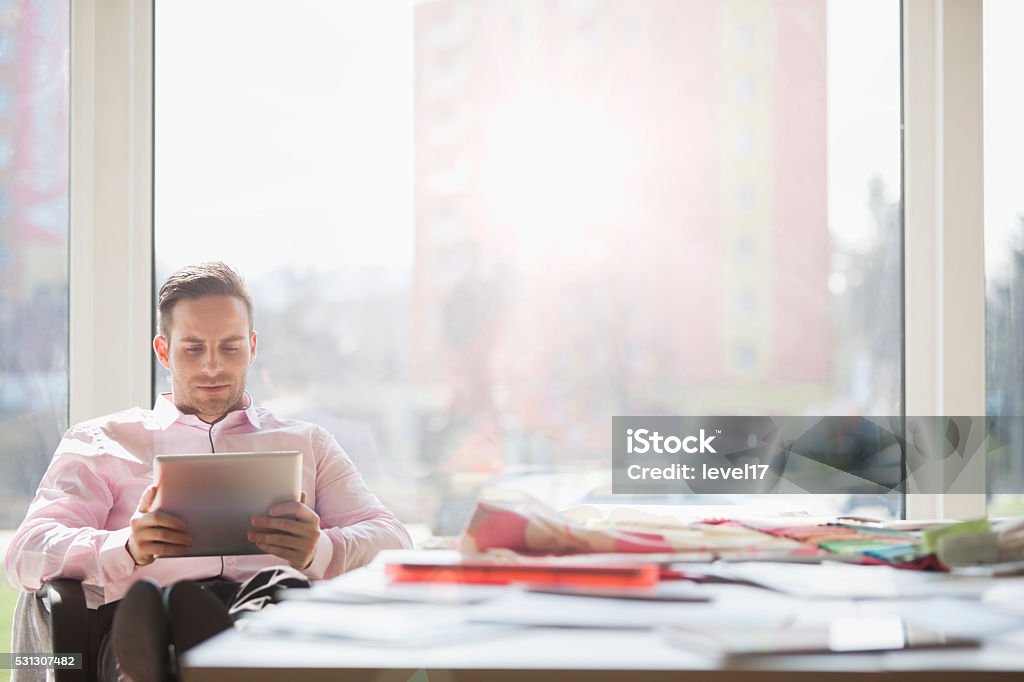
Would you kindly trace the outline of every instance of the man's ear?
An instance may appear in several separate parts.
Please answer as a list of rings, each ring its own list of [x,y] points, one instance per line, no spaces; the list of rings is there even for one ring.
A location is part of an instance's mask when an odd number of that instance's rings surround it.
[[[169,343],[165,336],[157,335],[153,341],[153,349],[159,361],[164,368],[169,369]]]
[[[254,362],[256,358],[257,350],[257,335],[255,331],[252,331],[250,335],[250,354],[249,363],[250,367]]]

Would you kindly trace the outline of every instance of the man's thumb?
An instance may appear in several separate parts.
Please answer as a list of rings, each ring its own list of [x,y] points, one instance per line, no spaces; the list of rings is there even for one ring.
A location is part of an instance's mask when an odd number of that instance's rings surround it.
[[[145,513],[149,512],[156,496],[157,487],[155,484],[148,487],[144,492],[138,506],[138,511]]]

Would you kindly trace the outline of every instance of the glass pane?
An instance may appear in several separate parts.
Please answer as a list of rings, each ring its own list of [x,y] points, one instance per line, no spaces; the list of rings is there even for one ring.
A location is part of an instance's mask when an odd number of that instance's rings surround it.
[[[1024,22],[1024,4],[1010,0],[985,0],[983,27],[985,221],[987,300],[987,408],[990,415],[1024,416],[1024,357],[1021,350],[1024,345],[1024,196],[1021,192],[1021,160],[1024,156],[1024,130],[1020,127],[1024,116],[1024,95],[1014,68],[1024,61],[1024,49],[1014,28]],[[1024,433],[1016,427],[1008,433],[1007,446],[989,460],[989,512],[991,516],[1024,515],[1024,495],[1009,493],[1024,489]]]
[[[849,496],[632,498],[610,495],[610,417],[627,414],[901,414],[899,3],[893,0],[663,2],[624,0],[313,2],[245,2],[157,2],[156,109],[156,237],[158,280],[189,261],[223,259],[246,273],[256,296],[260,354],[249,384],[258,400],[282,413],[319,422],[335,432],[371,485],[405,520],[423,521],[442,533],[458,531],[478,494],[497,486],[525,491],[559,507],[577,503],[757,503],[763,507],[898,513],[900,498],[853,499]]]
[[[21,522],[41,478],[68,423],[68,313],[69,3],[8,1],[0,3],[0,529],[14,528]]]

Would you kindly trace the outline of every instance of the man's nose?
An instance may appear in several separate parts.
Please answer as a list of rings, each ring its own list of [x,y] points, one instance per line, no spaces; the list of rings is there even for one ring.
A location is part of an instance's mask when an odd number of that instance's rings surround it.
[[[215,350],[211,350],[205,355],[202,367],[203,372],[207,374],[214,375],[220,371],[221,363],[221,359],[219,353]]]

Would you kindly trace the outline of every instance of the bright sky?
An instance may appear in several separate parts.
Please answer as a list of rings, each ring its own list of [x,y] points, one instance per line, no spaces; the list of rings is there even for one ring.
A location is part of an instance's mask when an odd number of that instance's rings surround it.
[[[285,264],[327,269],[341,264],[409,266],[413,260],[413,0],[293,1],[285,8],[277,0],[159,0],[157,6],[156,101],[157,116],[156,211],[158,251],[169,267],[209,257],[236,261],[250,277]],[[869,246],[876,234],[867,206],[867,186],[872,173],[881,174],[895,199],[899,181],[899,71],[898,54],[899,4],[895,0],[828,0],[829,226],[834,238],[853,249]],[[1024,23],[1024,1],[986,0],[986,228],[990,272],[995,272],[1005,260],[1007,234],[1024,208],[1017,169],[1024,154],[1024,94],[1011,70],[1023,61],[1017,32]]]
[[[844,246],[855,249],[867,249],[877,238],[877,228],[869,207],[869,181],[874,174],[881,176],[892,200],[898,200],[900,189],[900,57],[899,51],[900,7],[896,0],[829,0],[827,7],[828,111],[828,221],[833,238]]]
[[[1021,218],[1024,214],[1024,97],[1019,71],[1024,62],[1024,48],[1019,31],[1024,24],[1024,3],[1019,0],[984,0],[984,115],[986,267],[989,277],[1003,275],[1009,262],[1012,234],[1020,231]]]
[[[411,0],[335,1],[292,0],[162,0],[156,3],[156,233],[159,258],[170,267],[215,257],[237,264],[249,278],[284,264],[326,269],[342,264],[408,264],[412,263],[413,151],[413,33]]]

